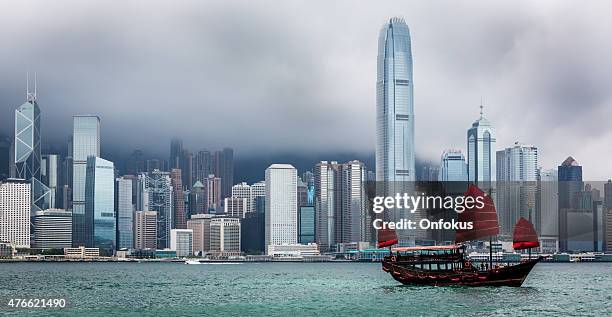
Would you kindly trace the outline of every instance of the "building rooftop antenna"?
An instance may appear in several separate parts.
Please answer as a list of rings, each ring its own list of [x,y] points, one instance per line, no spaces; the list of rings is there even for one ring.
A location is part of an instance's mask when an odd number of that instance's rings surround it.
[[[483,99],[481,95],[481,100],[479,108],[480,108],[480,117],[483,118],[484,111],[483,108],[484,110]]]

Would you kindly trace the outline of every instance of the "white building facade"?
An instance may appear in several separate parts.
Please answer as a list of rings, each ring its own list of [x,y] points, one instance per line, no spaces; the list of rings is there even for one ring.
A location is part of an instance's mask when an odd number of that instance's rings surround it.
[[[272,245],[293,244],[297,244],[297,171],[292,165],[286,164],[274,164],[266,169],[265,176],[266,182],[265,186],[266,190],[265,219],[265,243],[266,247]]]

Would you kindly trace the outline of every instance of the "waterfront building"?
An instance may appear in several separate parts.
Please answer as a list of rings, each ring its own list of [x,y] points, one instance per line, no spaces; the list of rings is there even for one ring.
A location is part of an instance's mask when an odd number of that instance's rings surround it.
[[[569,227],[573,226],[569,219],[568,214],[574,210],[582,209],[579,203],[579,193],[585,188],[582,179],[582,167],[573,157],[569,156],[566,160],[564,160],[558,168],[558,196],[559,218],[559,248],[562,253],[568,251],[568,240],[570,236],[568,231]]]
[[[170,172],[171,183],[173,190],[173,209],[174,207],[173,216],[173,228],[180,229],[186,229],[186,217],[185,208],[183,187],[182,182],[182,173],[180,169],[173,168]]]
[[[116,217],[114,208],[115,204],[114,163],[95,156],[91,156],[87,158],[86,171],[85,198],[85,235],[84,246],[98,248],[106,250],[115,250],[116,246]]]
[[[252,203],[253,201],[251,191],[251,186],[249,186],[246,182],[242,182],[233,186],[232,185],[231,193],[231,197],[236,198],[242,199],[246,199],[246,208],[247,212],[251,212],[252,210]]]
[[[193,231],[190,229],[172,229],[171,232],[170,245],[170,249],[176,251],[176,257],[187,257],[193,255]]]
[[[86,245],[88,233],[86,228],[85,211],[85,200],[86,170],[87,160],[89,156],[100,157],[100,121],[99,117],[91,115],[74,115],[73,120],[72,151],[72,160],[73,164],[72,171],[73,178],[72,182],[73,238],[73,247]]]
[[[214,215],[208,214],[194,214],[187,222],[187,228],[193,231],[193,254],[198,255],[204,255],[210,251],[210,223]]]
[[[319,256],[320,254],[317,244],[313,243],[308,244],[290,244],[272,245],[268,246],[268,255],[275,257],[300,257],[315,256]]]
[[[134,242],[133,240],[134,234],[133,230],[134,226],[134,214],[133,195],[132,190],[134,189],[133,182],[133,178],[124,177],[116,178],[115,185],[115,208],[117,216],[116,219],[116,225],[117,231],[116,233],[117,249],[130,249],[134,248]]]
[[[32,247],[38,249],[57,249],[70,248],[72,244],[72,212],[61,209],[50,209],[42,211],[34,211],[32,227],[34,231],[34,238]]]
[[[136,211],[134,218],[134,245],[135,249],[156,249],[157,243],[157,211]]]
[[[309,205],[299,207],[298,218],[298,243],[302,244],[315,243],[316,241],[316,217],[315,208],[313,205]]]
[[[31,196],[31,182],[21,179],[8,179],[0,184],[0,241],[8,243],[17,248],[30,248],[30,230]]]
[[[535,228],[539,233],[541,226],[539,214],[536,208],[536,198],[538,174],[538,150],[535,146],[520,144],[518,141],[513,146],[496,152],[496,161],[497,174],[496,195],[496,205],[500,221],[500,235],[504,236],[511,237],[516,223],[522,217],[526,219],[534,225]]]
[[[247,206],[248,202],[248,198],[242,198],[228,197],[230,198],[225,198],[224,203],[224,211],[226,215],[230,217],[243,218],[248,211]]]
[[[266,169],[265,175],[266,183],[265,224],[265,243],[267,248],[271,245],[290,244],[297,244],[297,171],[292,165],[286,164],[273,164]]]
[[[250,212],[245,215],[244,219],[241,219],[241,251],[245,253],[254,254],[263,254],[265,251],[265,197],[257,197],[252,205],[257,209],[253,212]]]
[[[170,242],[170,233],[173,223],[174,201],[173,196],[174,192],[169,172],[163,172],[155,169],[152,173],[144,173],[139,176],[138,210],[149,210],[157,212],[157,248],[162,249],[169,248]]]
[[[413,61],[411,51],[411,42],[409,28],[403,19],[395,17],[389,20],[381,30],[379,35],[378,50],[376,96],[376,125],[377,129],[376,150],[376,173],[377,181],[391,182],[396,181],[403,181],[408,182],[416,180],[415,169],[414,112],[413,79]]]
[[[467,165],[463,154],[460,150],[451,149],[444,151],[441,157],[440,171],[439,175],[438,180],[442,182],[466,182],[468,178],[467,173]]]
[[[495,147],[496,141],[495,130],[492,124],[485,118],[482,105],[481,104],[480,118],[473,123],[471,128],[467,132],[467,149],[468,162],[467,166],[468,172],[468,181],[477,184],[484,190],[492,188],[493,184],[496,180],[497,173],[495,152],[496,153]]]
[[[90,248],[82,246],[78,247],[66,248],[64,248],[64,255],[66,258],[79,259],[92,259],[99,258],[100,256],[100,249],[98,248]]]
[[[210,225],[210,252],[216,256],[235,256],[240,255],[240,249],[241,226],[240,219],[236,218],[220,217],[211,218]]]

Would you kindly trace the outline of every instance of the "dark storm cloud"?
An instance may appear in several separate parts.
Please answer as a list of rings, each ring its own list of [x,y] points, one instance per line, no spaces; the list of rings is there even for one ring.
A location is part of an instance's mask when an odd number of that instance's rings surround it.
[[[552,168],[570,154],[578,159],[591,179],[612,176],[612,168],[602,160],[612,154],[607,144],[612,137],[612,126],[607,122],[612,115],[611,83],[612,25],[606,14],[612,7],[604,2],[513,2],[439,1],[397,2],[311,1],[179,2],[23,2],[4,2],[0,11],[0,132],[11,133],[13,109],[24,100],[25,71],[37,71],[45,142],[63,142],[70,135],[72,113],[93,113],[101,115],[103,147],[150,149],[164,155],[171,136],[181,136],[190,148],[233,146],[243,155],[283,152],[373,152],[375,136],[375,93],[377,36],[381,25],[391,16],[404,16],[410,27],[413,41],[417,155],[435,161],[445,148],[465,148],[465,131],[478,116],[479,98],[484,97],[486,115],[498,129],[498,147],[505,147],[517,140],[539,146],[543,167]]]

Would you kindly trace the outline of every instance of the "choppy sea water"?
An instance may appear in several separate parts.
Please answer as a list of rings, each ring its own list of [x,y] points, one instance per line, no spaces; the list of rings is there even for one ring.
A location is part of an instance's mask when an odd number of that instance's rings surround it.
[[[14,309],[0,308],[0,315],[17,316],[210,316],[438,316],[488,316],[497,315],[520,316],[548,315],[553,316],[612,316],[612,263],[551,264],[541,263],[537,265],[521,288],[501,287],[418,287],[400,285],[380,269],[380,264],[368,263],[246,263],[238,265],[187,265],[179,263],[1,263],[0,268],[0,298],[5,306],[7,298],[66,298],[69,307],[61,309]]]

